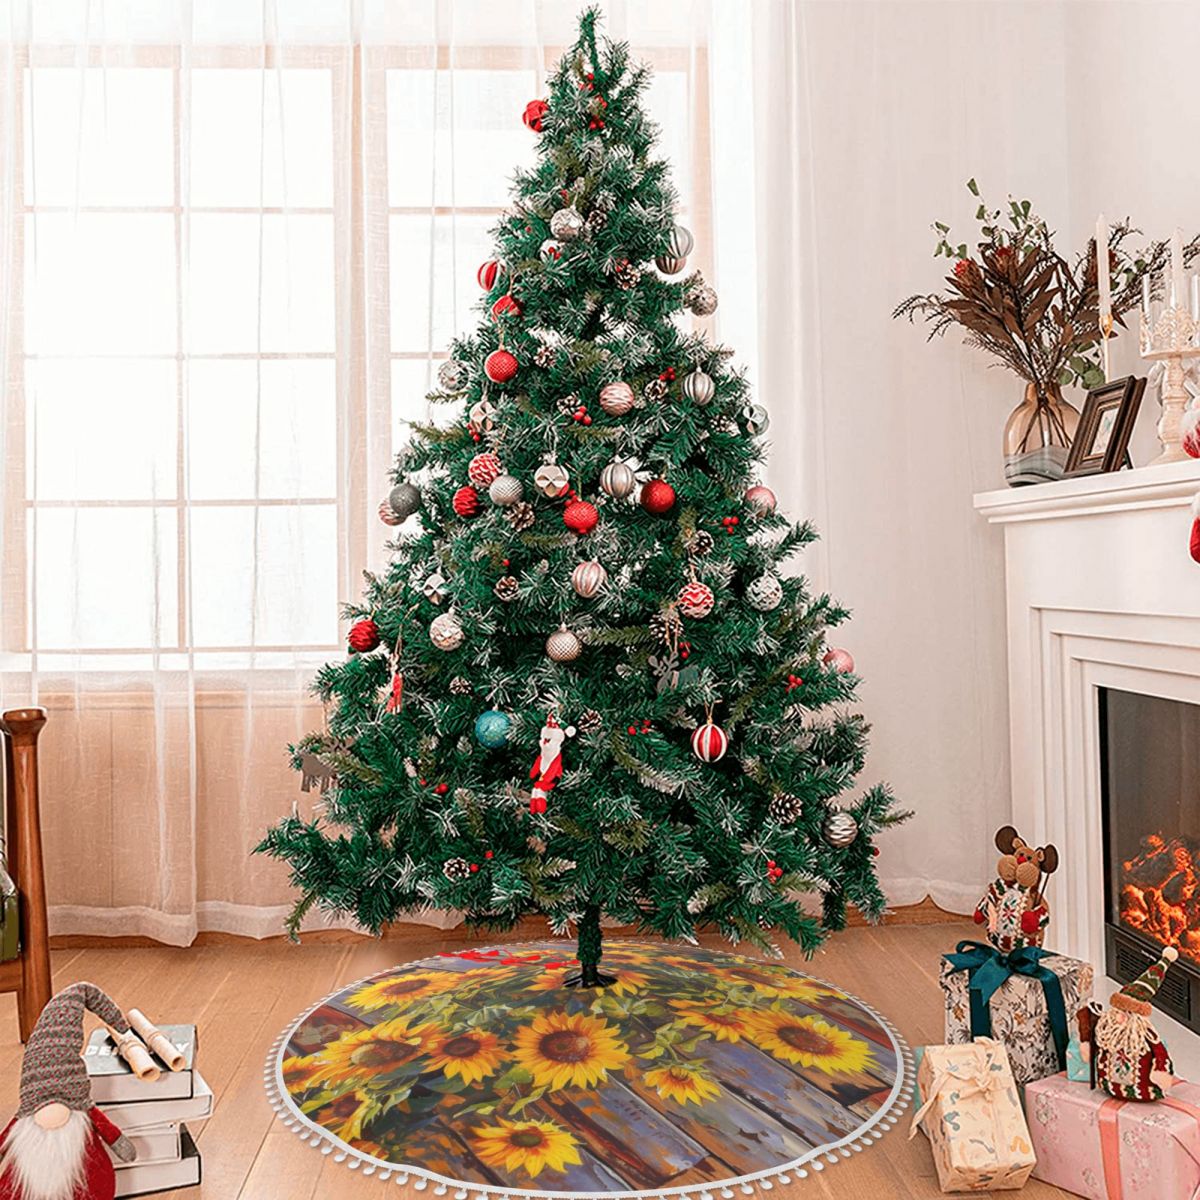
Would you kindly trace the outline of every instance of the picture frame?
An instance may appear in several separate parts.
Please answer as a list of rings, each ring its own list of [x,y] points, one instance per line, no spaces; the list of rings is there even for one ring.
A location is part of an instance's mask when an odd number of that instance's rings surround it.
[[[1125,376],[1089,390],[1079,423],[1070,448],[1063,477],[1074,477],[1118,470],[1128,463],[1128,445],[1147,382],[1145,377]]]

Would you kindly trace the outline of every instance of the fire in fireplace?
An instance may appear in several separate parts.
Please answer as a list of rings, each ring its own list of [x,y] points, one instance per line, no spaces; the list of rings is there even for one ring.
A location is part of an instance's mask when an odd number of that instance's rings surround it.
[[[1101,772],[1105,857],[1107,971],[1123,983],[1133,978],[1157,955],[1156,947],[1173,944],[1180,952],[1179,965],[1170,972],[1157,998],[1160,1007],[1200,1031],[1200,705],[1112,689],[1100,689]]]

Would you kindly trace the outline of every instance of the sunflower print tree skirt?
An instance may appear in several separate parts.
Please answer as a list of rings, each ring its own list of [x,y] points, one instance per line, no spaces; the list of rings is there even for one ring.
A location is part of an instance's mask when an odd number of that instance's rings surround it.
[[[781,965],[715,951],[618,941],[606,946],[604,965],[618,982],[592,991],[561,986],[574,964],[564,943],[548,942],[442,956],[395,968],[344,989],[305,1014],[279,1039],[268,1063],[267,1084],[276,1107],[295,1131],[373,1171],[407,1173],[478,1191],[625,1196],[696,1189],[808,1171],[862,1147],[892,1125],[911,1092],[905,1047],[884,1021],[851,996]]]

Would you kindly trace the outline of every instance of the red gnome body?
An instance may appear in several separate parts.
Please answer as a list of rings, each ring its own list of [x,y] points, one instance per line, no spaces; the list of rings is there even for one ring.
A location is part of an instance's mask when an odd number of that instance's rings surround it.
[[[547,808],[547,796],[562,776],[562,746],[565,739],[574,735],[574,727],[564,729],[559,726],[555,715],[551,713],[541,731],[539,756],[529,773],[533,784],[530,805],[530,814],[545,814]]]
[[[136,1153],[128,1138],[92,1104],[91,1089],[82,1056],[84,1009],[93,1012],[119,1033],[129,1032],[129,1025],[113,1001],[93,984],[82,982],[70,985],[48,1002],[28,1040],[22,1066],[19,1111],[0,1136],[0,1200],[113,1200],[116,1188],[115,1170],[106,1145],[121,1162],[133,1161]]]

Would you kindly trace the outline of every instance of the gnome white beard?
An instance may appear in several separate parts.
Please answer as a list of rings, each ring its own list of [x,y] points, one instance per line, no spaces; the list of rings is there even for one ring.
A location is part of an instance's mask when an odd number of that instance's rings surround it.
[[[0,1179],[9,1177],[24,1200],[70,1200],[83,1182],[87,1147],[91,1127],[87,1112],[73,1111],[64,1126],[48,1130],[39,1126],[33,1116],[19,1118],[8,1133],[0,1160]]]

